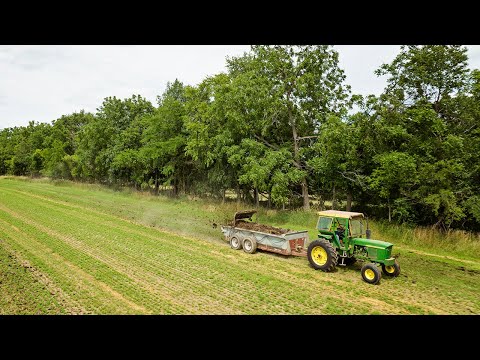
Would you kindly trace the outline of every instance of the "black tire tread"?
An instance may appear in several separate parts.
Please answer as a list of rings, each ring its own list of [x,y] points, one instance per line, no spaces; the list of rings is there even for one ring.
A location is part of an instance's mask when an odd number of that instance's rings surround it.
[[[382,271],[384,274],[385,275],[389,277],[396,277],[400,274],[401,268],[400,270],[400,265],[396,259],[395,262],[394,266],[396,267],[396,271],[393,273],[388,273],[385,268],[385,265],[382,264]]]
[[[363,265],[361,269],[361,274],[364,281],[370,284],[376,285],[377,284],[380,282],[382,275],[382,274],[378,268],[374,263],[368,263],[364,265]],[[373,280],[370,280],[366,278],[364,272],[367,269],[371,269],[375,272],[376,276]]]
[[[317,270],[321,270],[326,272],[330,272],[334,270],[338,263],[338,254],[336,250],[332,244],[328,240],[322,239],[317,239],[310,243],[307,250],[307,257],[311,266]],[[328,255],[328,258],[326,264],[322,266],[318,266],[313,260],[311,254],[313,248],[319,246],[324,248]]]

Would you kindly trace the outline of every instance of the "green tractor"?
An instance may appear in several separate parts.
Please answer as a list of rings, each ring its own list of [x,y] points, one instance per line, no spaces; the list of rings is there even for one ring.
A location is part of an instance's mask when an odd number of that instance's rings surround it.
[[[371,232],[368,228],[368,223],[362,213],[329,210],[319,212],[317,227],[319,234],[319,238],[311,242],[307,251],[308,260],[313,268],[329,272],[334,270],[337,265],[344,266],[360,261],[366,262],[361,269],[361,273],[363,280],[370,284],[378,284],[383,274],[390,277],[397,277],[400,273],[400,266],[398,262],[392,255],[393,244],[382,241],[370,239]],[[381,266],[382,273],[378,267]]]

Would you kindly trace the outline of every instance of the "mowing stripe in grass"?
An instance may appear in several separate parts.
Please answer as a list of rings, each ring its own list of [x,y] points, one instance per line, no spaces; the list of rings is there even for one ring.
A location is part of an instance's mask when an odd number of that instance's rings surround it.
[[[0,198],[5,206],[30,223],[35,230],[32,235],[54,252],[57,245],[65,254],[67,260],[103,281],[130,300],[155,313],[335,314],[387,313],[391,314],[414,313],[480,313],[480,302],[478,298],[479,282],[475,276],[469,276],[468,269],[464,272],[455,269],[455,261],[449,264],[440,257],[402,251],[402,273],[399,278],[382,280],[381,286],[371,286],[361,281],[358,264],[352,269],[338,268],[337,272],[329,274],[311,270],[305,258],[289,258],[260,252],[252,256],[229,248],[224,243],[199,240],[194,232],[200,228],[199,238],[206,239],[216,232],[220,236],[219,230],[212,231],[196,225],[208,218],[208,213],[189,218],[186,204],[169,199],[145,198],[106,191],[93,191],[75,186],[54,188],[50,183],[0,181]],[[109,310],[81,296],[82,303],[95,313],[122,313],[121,304]],[[168,215],[160,221],[141,217],[143,211]],[[175,232],[188,220],[192,221],[186,230],[191,236],[181,237]],[[165,225],[169,230],[165,231],[145,226],[145,221]],[[10,224],[9,232],[18,232],[12,227],[22,228],[21,223],[6,219]],[[204,209],[193,202],[188,208],[193,212]],[[23,251],[22,255],[32,261],[31,253]],[[105,279],[115,272],[119,274],[116,279]],[[48,256],[43,256],[45,262],[51,261]],[[61,282],[62,287],[67,287],[67,282]],[[475,264],[464,262],[465,267]],[[85,256],[94,260],[84,261]],[[109,268],[108,273],[102,266]]]
[[[295,284],[291,284],[294,285],[291,287],[294,287]]]
[[[61,216],[63,212],[56,214],[50,211],[51,216],[50,217],[51,219],[55,219],[55,222],[50,225],[56,226],[54,225],[61,227],[61,225],[66,225],[61,223]],[[141,261],[140,265],[143,266],[138,268],[139,272],[142,273],[142,270],[145,270],[145,260],[147,260],[143,258],[139,260]],[[30,204],[26,201],[22,201],[24,207],[23,211],[28,211],[29,207],[30,209]],[[108,228],[104,229],[102,229],[99,231],[93,233],[100,233],[98,234],[105,233],[105,231],[109,229]],[[114,237],[114,243],[118,245],[119,241],[119,237]],[[102,244],[102,248],[104,249],[107,247],[105,246],[108,241],[104,241]],[[152,268],[154,264],[158,273],[159,267],[154,263],[152,263]],[[91,230],[95,230],[91,228],[98,225],[96,224],[92,224],[89,228]],[[194,286],[198,281],[200,279],[196,279],[195,284],[193,281],[191,285],[189,286]],[[42,211],[35,215],[33,216],[38,216],[46,211]],[[156,240],[157,245],[160,245],[163,244],[158,242],[158,237],[154,240]],[[95,243],[91,243],[93,244],[90,244],[92,248],[95,248]],[[212,305],[212,300],[211,298],[209,302],[208,300],[208,304]],[[47,222],[48,224],[49,219],[44,219],[43,222]],[[68,223],[69,219],[71,222],[71,217],[66,219],[68,225]],[[115,249],[109,248],[111,249],[106,249],[110,252]],[[114,235],[112,233],[112,229],[110,229],[110,235]],[[176,246],[172,244],[172,248],[176,248]],[[111,260],[107,261],[107,262],[111,264]],[[74,233],[77,232],[75,229],[73,229]],[[105,239],[107,240],[112,236],[110,236]],[[130,261],[129,266],[133,265]],[[163,271],[162,276],[166,275]],[[188,273],[183,275],[187,275],[186,278],[188,278]],[[88,247],[86,249],[82,249],[82,250],[86,250],[88,251]],[[142,252],[138,252],[138,254],[142,254]],[[166,268],[165,270],[167,271],[170,269]],[[67,238],[63,239],[68,241],[68,239]],[[43,208],[46,205],[42,205]],[[42,226],[37,224],[36,226]],[[72,226],[76,226],[73,223]],[[128,260],[132,260],[130,259],[125,259]],[[150,281],[153,279],[149,279]]]
[[[288,284],[290,289],[294,289],[295,283],[293,280],[292,283]],[[289,296],[293,298],[292,294],[287,291],[286,295],[285,295],[288,299],[288,295]],[[311,284],[318,288],[318,283],[316,284]],[[292,308],[295,308],[295,304],[292,304]],[[341,301],[341,299],[337,299],[337,301]],[[318,304],[317,306],[317,312],[318,310]],[[308,297],[306,294],[305,298]],[[47,206],[43,204],[42,206]],[[58,216],[56,217],[58,220]],[[158,233],[157,231],[157,235],[158,237]],[[298,303],[296,306],[298,307]],[[271,281],[271,280],[272,279],[268,280]],[[57,214],[59,215],[61,214]],[[157,238],[156,240],[158,240]],[[264,268],[263,270],[265,270]],[[295,301],[294,299],[293,301]],[[248,255],[247,256],[248,258]]]
[[[63,269],[70,269],[69,278],[81,283],[85,286],[89,294],[88,296],[100,294],[101,300],[97,301],[103,305],[108,302],[112,302],[112,297],[121,302],[120,308],[130,308],[138,312],[144,312],[144,308],[127,299],[104,282],[99,278],[108,279],[116,279],[115,274],[106,267],[72,248],[51,236],[47,233],[39,231],[21,218],[17,214],[13,213],[2,205],[0,205],[0,209],[2,212],[2,218],[9,223],[13,223],[22,230],[16,234],[9,233],[10,239],[32,253],[45,260],[50,266],[52,261],[55,261],[56,268],[59,269],[63,263]],[[88,273],[81,268],[91,269]],[[35,233],[35,237],[29,235]]]
[[[154,239],[157,240],[158,243],[158,238],[156,238]],[[191,251],[191,249],[188,249],[188,251]],[[58,218],[54,216],[53,218]],[[157,231],[157,235],[158,237],[158,233]],[[188,275],[187,273],[186,275]],[[200,258],[201,258],[201,257],[200,256]]]

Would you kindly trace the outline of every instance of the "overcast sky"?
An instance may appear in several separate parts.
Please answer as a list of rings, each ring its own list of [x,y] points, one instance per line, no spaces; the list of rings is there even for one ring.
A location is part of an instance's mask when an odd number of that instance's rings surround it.
[[[27,125],[30,120],[49,123],[63,115],[82,110],[95,112],[106,96],[116,96],[123,99],[134,94],[140,94],[156,105],[156,97],[164,91],[167,81],[173,81],[176,77],[185,84],[194,85],[199,83],[207,76],[225,71],[225,57],[240,55],[249,50],[249,46],[234,45],[122,46],[104,45],[40,46],[8,46],[0,45],[0,128]],[[398,53],[400,47],[395,45],[342,45],[335,46],[340,56],[340,66],[344,69],[347,76],[346,82],[351,85],[353,92],[364,95],[381,93],[385,85],[385,77],[377,78],[373,73],[381,64],[391,62]],[[480,68],[480,45],[469,46],[469,68]]]

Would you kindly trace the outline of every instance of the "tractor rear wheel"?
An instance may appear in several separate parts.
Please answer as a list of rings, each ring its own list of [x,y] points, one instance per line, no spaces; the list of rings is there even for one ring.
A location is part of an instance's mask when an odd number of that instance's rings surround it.
[[[255,253],[255,252],[257,248],[257,243],[255,239],[251,238],[245,238],[243,241],[243,250],[247,253],[251,254]]]
[[[242,243],[236,236],[230,238],[230,245],[232,249],[239,250],[242,248]]]
[[[336,250],[331,243],[327,240],[315,240],[308,246],[307,255],[309,262],[314,269],[329,272],[334,270],[338,262],[338,254]]]
[[[364,281],[370,284],[378,284],[381,278],[381,273],[377,266],[373,263],[368,263],[364,265],[363,266],[361,270],[362,277]]]
[[[400,273],[400,266],[396,259],[394,263],[394,264],[390,266],[384,266],[386,265],[382,264],[382,270],[385,275],[391,277],[397,277]]]

